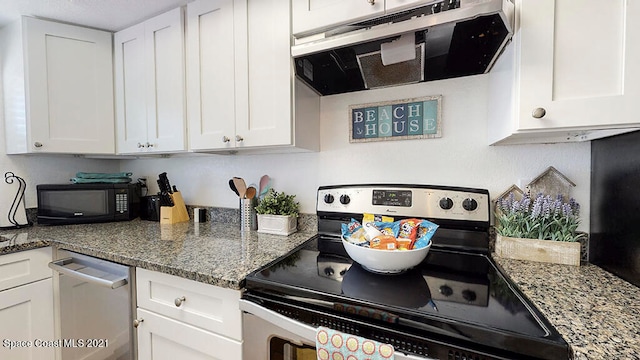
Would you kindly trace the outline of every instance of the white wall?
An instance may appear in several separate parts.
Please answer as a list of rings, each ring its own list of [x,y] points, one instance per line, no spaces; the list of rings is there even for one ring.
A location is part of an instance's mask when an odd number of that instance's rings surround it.
[[[121,171],[133,171],[136,177],[146,176],[153,192],[157,191],[155,180],[159,173],[166,171],[170,179],[181,191],[188,204],[234,208],[238,206],[237,197],[229,190],[228,181],[232,176],[244,177],[248,183],[257,183],[263,173],[273,177],[273,186],[278,190],[297,195],[303,213],[314,213],[317,187],[321,185],[353,183],[405,183],[450,185],[485,188],[495,197],[522,179],[530,180],[552,165],[577,184],[572,194],[582,206],[583,229],[588,229],[589,190],[590,184],[590,143],[535,145],[519,145],[492,147],[487,145],[487,76],[475,76],[378,90],[323,97],[321,119],[321,151],[317,153],[266,155],[218,155],[178,156],[162,159],[121,161]],[[443,138],[434,139],[394,141],[350,144],[348,140],[349,122],[348,106],[387,100],[396,100],[438,94],[443,95],[442,106]]]

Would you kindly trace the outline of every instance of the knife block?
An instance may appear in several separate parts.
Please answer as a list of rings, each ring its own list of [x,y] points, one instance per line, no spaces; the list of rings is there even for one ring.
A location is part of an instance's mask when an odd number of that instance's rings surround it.
[[[173,192],[175,193],[169,194],[173,200],[174,206],[161,206],[160,213],[160,224],[171,224],[189,221],[189,216],[187,211],[186,206],[180,192]]]

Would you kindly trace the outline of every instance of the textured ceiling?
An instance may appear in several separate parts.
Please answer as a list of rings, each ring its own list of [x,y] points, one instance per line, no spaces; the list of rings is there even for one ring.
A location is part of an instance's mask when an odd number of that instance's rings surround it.
[[[193,0],[0,0],[0,28],[24,15],[50,19],[96,28],[112,31],[118,31],[153,16],[183,5]]]

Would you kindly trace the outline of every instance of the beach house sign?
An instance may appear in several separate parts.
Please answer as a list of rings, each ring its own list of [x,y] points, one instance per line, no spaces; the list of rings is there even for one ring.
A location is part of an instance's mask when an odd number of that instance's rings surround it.
[[[431,138],[441,138],[441,95],[417,98],[356,105],[349,106],[350,119],[350,142],[361,142]]]

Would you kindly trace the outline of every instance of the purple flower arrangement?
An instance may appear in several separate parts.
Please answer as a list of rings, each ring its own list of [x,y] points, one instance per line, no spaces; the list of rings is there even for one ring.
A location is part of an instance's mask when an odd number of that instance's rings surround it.
[[[580,206],[572,197],[567,203],[560,194],[554,198],[548,195],[539,194],[532,199],[529,193],[520,200],[516,200],[513,193],[507,197],[500,200],[496,203],[497,232],[502,236],[522,238],[529,238],[545,240],[575,242],[587,235],[576,231],[580,221],[579,214]]]

